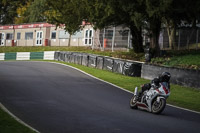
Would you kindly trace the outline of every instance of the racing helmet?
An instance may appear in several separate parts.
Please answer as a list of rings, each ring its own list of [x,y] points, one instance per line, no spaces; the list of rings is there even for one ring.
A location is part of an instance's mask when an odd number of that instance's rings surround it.
[[[163,82],[169,82],[170,78],[171,78],[171,74],[168,72],[163,72],[160,76],[160,80]]]

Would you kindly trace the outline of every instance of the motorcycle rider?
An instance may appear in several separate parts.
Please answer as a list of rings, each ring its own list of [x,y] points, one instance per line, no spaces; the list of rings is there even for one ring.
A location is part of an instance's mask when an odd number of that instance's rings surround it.
[[[148,83],[141,86],[141,90],[138,95],[138,100],[140,101],[142,95],[144,91],[148,90],[152,87],[155,88],[159,88],[159,83],[163,82],[167,82],[168,83],[168,87],[170,90],[170,82],[169,81],[171,77],[171,74],[168,72],[164,72],[159,76],[157,77],[159,78],[155,78],[150,82],[152,83]]]

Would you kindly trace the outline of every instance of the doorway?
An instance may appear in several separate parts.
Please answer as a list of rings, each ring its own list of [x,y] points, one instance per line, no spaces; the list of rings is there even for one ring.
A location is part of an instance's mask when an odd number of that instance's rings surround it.
[[[42,44],[43,40],[43,31],[37,31],[36,34],[36,45],[42,45],[43,43]]]

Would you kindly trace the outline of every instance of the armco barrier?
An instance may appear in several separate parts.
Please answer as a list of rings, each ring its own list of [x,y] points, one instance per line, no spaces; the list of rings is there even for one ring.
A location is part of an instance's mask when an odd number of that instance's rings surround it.
[[[17,53],[5,53],[5,60],[16,60],[16,59],[17,55],[16,57]]]
[[[0,53],[0,60],[5,60],[5,53]]]
[[[97,66],[97,55],[89,55],[88,59],[89,57],[88,62],[88,67],[96,68]]]
[[[58,56],[58,60],[61,61],[65,61],[66,57],[65,59],[65,52],[60,52]]]
[[[44,55],[44,52],[30,52],[30,59],[43,59]]]
[[[74,63],[77,64],[82,65],[82,54],[80,53],[75,53],[73,54],[74,56]]]
[[[5,53],[0,53],[0,60],[30,60],[35,59],[50,60],[54,60],[55,55],[54,53],[56,52],[52,51],[46,51],[44,52],[21,52]]]
[[[116,60],[115,58],[113,65],[113,72],[121,74],[123,74],[124,67],[125,61],[120,60]]]
[[[105,70],[112,71],[113,70],[113,66],[114,60],[113,58],[105,57],[104,56],[104,60],[103,69]]]
[[[133,76],[140,77],[141,75],[141,69],[142,63],[131,61],[127,61],[113,58],[90,54],[73,52],[55,52],[55,60],[68,62],[69,63],[73,63],[94,68],[102,69],[117,73],[123,74],[129,76]]]
[[[30,52],[18,52],[16,56],[16,60],[29,60],[30,58]]]
[[[140,63],[132,61],[126,61],[123,68],[123,74],[129,76],[140,77],[141,76],[141,72],[142,66],[143,63]]]
[[[88,54],[82,54],[82,65],[87,66],[88,66],[89,58]]]
[[[101,69],[103,69],[104,61],[104,57],[102,56],[97,56],[96,67],[96,68]]]
[[[166,72],[164,71],[171,73],[171,78],[170,82],[176,84],[184,86],[192,87],[196,88],[200,88],[200,71],[198,70],[194,70],[184,69],[176,68],[166,67],[151,65],[147,64],[143,64],[142,66],[142,70],[141,77],[147,79],[152,79],[156,77],[163,72]]]
[[[44,55],[43,59],[46,60],[54,60],[54,53],[56,52],[52,51],[44,51]]]

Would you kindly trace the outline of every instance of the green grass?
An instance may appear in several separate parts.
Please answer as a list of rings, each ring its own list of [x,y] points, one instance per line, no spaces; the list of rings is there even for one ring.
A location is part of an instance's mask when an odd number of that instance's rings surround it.
[[[168,100],[168,104],[169,102],[170,104],[182,107],[189,109],[199,111],[200,113],[200,90],[192,88],[179,86],[180,85],[172,85],[171,88],[171,94]]]
[[[200,52],[199,54],[193,55],[192,55],[176,56],[170,59],[172,60],[169,61],[162,64],[169,66],[171,66],[175,67],[173,66],[182,67],[188,68],[199,69],[200,67]]]
[[[69,65],[70,65],[88,73],[103,80],[107,81],[121,87],[125,89],[133,92],[135,87],[138,86],[139,88],[142,84],[150,82],[149,80],[143,79],[142,78],[125,76],[120,74],[114,73],[108,71],[91,68],[75,64],[63,63]],[[193,110],[198,111],[200,112],[200,90],[188,87],[185,87],[177,85],[172,84],[171,87],[171,94],[167,101],[167,103],[181,107]],[[62,63],[64,62],[59,62]]]
[[[57,47],[43,46],[37,47],[39,46],[33,46],[29,47],[25,46],[9,47],[3,46],[5,47],[0,47],[0,53],[13,52],[35,52],[50,51],[79,51],[83,52],[81,51],[87,51],[91,49],[88,47]]]
[[[26,127],[19,123],[13,118],[1,109],[0,110],[0,133],[35,133],[35,132]]]
[[[174,54],[176,53],[170,53],[172,54],[171,56],[169,52],[169,55],[165,57],[161,57],[153,58],[151,62],[153,64],[157,64],[166,66],[175,67],[185,68],[192,69],[200,69],[200,51],[193,52],[189,53],[182,53],[178,51],[175,51],[178,53]]]

